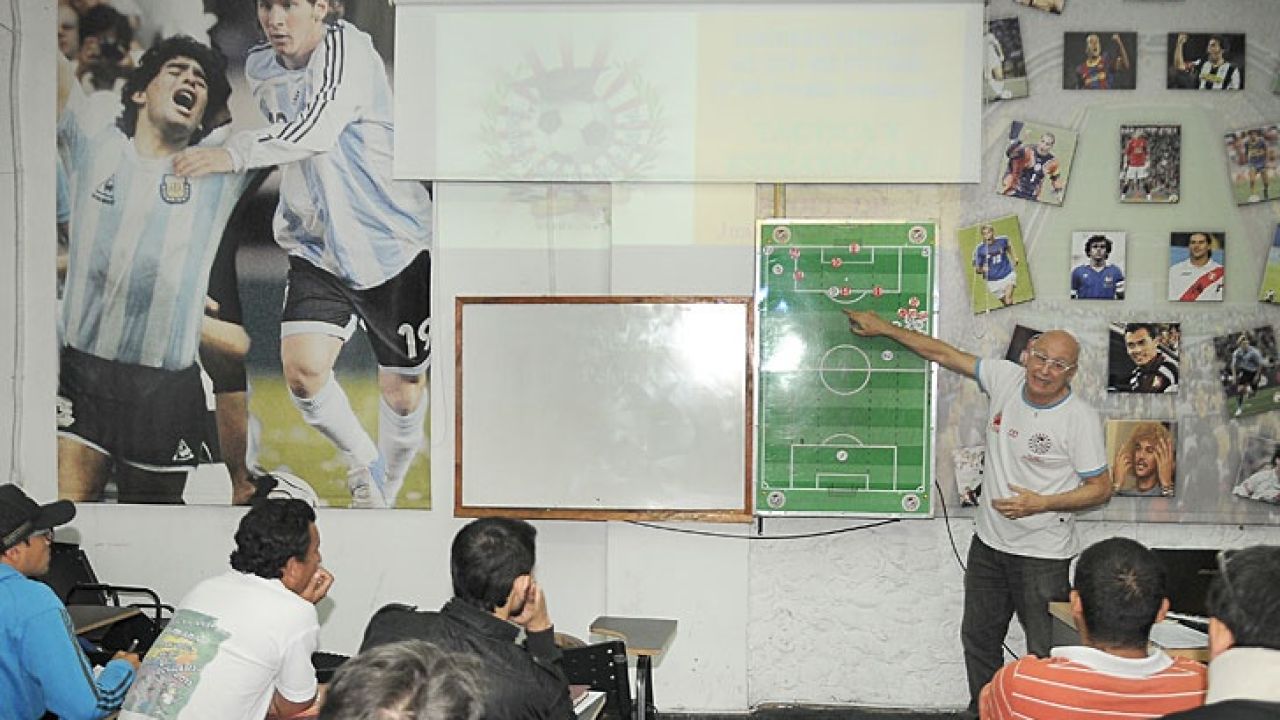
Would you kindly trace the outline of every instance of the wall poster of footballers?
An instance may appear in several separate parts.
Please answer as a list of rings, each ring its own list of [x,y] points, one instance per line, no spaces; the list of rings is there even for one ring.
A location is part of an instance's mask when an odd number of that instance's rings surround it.
[[[1070,298],[1083,300],[1123,300],[1125,296],[1125,261],[1126,233],[1119,231],[1077,231],[1072,233],[1072,269],[1070,275]]]
[[[1280,196],[1280,176],[1277,172],[1278,158],[1280,154],[1280,127],[1276,123],[1227,133],[1223,138],[1228,164],[1228,169],[1233,195],[1237,204],[1242,205],[1273,200]]]
[[[1132,59],[1137,46],[1137,32],[1092,31],[1088,32],[1064,32],[1063,61],[1063,89],[1100,90],[1133,90],[1136,86],[1136,76]]]
[[[1154,394],[1178,392],[1180,345],[1180,323],[1140,322],[1111,323],[1109,331],[1108,368],[1108,392]]]
[[[385,3],[365,3],[347,14],[340,0],[225,2],[215,16],[195,0],[172,0],[163,16],[175,22],[159,28],[154,17],[127,17],[108,3],[98,4],[78,20],[96,54],[60,47],[58,149],[59,288],[58,484],[61,497],[88,502],[179,504],[243,504],[263,495],[299,497],[332,507],[430,507],[428,415],[429,409],[431,200],[427,186],[391,177],[392,101],[389,71],[394,10]]]
[[[1271,326],[1260,326],[1250,330],[1225,334],[1213,338],[1214,353],[1220,367],[1220,379],[1227,402],[1228,412],[1235,417],[1267,412],[1280,408],[1280,369],[1277,365],[1277,348],[1274,332]]]
[[[1177,422],[1143,419],[1122,420],[1108,419],[1105,424],[1107,456],[1111,461],[1113,488],[1116,495],[1142,497],[1173,497],[1176,492],[1176,470]]]
[[[1077,133],[1070,130],[1015,120],[1010,126],[1005,154],[995,190],[1004,195],[1056,205],[1062,205],[1077,143]]]
[[[969,258],[972,273],[970,285],[974,313],[980,313],[1032,300],[1035,296],[1030,270],[1025,263],[1026,256],[1018,216],[1010,215],[960,229],[958,233],[962,256]]]
[[[1170,263],[1168,285],[1168,300],[1179,302],[1222,301],[1224,292],[1225,278],[1225,233],[1220,231],[1195,231],[1191,232],[1173,232],[1170,236]]]
[[[1119,191],[1121,203],[1177,203],[1180,195],[1181,127],[1177,125],[1122,125],[1120,129],[1120,156]]]

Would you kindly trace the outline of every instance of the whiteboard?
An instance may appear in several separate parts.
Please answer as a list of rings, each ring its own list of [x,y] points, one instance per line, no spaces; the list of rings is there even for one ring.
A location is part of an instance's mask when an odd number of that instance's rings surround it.
[[[672,518],[721,521],[750,520],[753,334],[754,324],[749,297],[663,297],[577,296],[569,297],[457,297],[456,305],[455,516],[505,515],[546,518],[601,519]]]

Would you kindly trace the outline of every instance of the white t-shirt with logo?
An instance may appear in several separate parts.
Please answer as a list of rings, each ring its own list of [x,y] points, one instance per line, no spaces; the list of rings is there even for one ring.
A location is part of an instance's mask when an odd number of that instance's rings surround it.
[[[1077,554],[1073,512],[1046,512],[1014,520],[1005,517],[993,509],[990,501],[1015,496],[1009,485],[1015,484],[1040,494],[1059,494],[1078,488],[1084,479],[1097,476],[1107,469],[1102,423],[1096,411],[1070,391],[1065,398],[1049,406],[1036,406],[1025,398],[1025,368],[1003,359],[980,359],[976,373],[981,388],[990,398],[986,427],[986,449],[983,488],[976,520],[977,536],[990,547],[1006,553],[1031,557],[1061,559]]]
[[[286,588],[279,579],[267,579],[250,574],[232,571],[201,581],[184,599],[164,631],[147,654],[121,711],[121,720],[228,720],[232,718],[264,718],[275,691],[291,702],[302,702],[315,696],[317,685],[311,656],[318,646],[318,621],[315,606]]]

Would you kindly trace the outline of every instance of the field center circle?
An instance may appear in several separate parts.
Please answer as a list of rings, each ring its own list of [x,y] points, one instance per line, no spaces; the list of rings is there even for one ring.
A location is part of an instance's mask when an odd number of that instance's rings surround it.
[[[830,348],[822,357],[819,364],[819,378],[825,388],[834,394],[844,396],[856,394],[865,388],[871,376],[871,361],[864,351],[852,344],[842,344]]]

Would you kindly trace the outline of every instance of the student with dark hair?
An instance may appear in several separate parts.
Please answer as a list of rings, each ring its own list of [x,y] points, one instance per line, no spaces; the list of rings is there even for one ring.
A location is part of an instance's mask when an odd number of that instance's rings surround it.
[[[360,652],[391,642],[408,639],[423,639],[451,651],[477,655],[485,669],[484,704],[488,720],[554,719],[567,720],[574,717],[566,678],[560,666],[561,653],[554,643],[554,631],[542,589],[533,576],[536,529],[527,522],[508,518],[483,518],[466,525],[454,539],[451,552],[451,570],[454,597],[438,612],[419,611],[411,606],[392,604],[377,611],[366,629]],[[524,646],[514,643],[521,628],[526,633]]]
[[[319,716],[321,720],[480,720],[484,711],[480,680],[484,670],[478,659],[470,655],[447,652],[432,644],[418,639],[380,645],[362,653],[341,665],[330,684]]]
[[[225,115],[230,90],[221,56],[189,37],[175,35],[152,46],[129,75],[116,101],[124,105],[117,122],[89,109],[87,98],[72,87],[64,69],[59,75],[60,95],[68,100],[58,123],[58,141],[68,175],[70,233],[59,337],[62,343],[57,404],[59,489],[63,497],[77,501],[99,501],[109,473],[114,472],[122,502],[180,503],[189,468],[212,457],[197,353],[211,319],[205,315],[206,285],[224,226],[247,181],[245,174],[231,174],[192,179],[174,173],[173,155],[205,136]],[[247,349],[248,337],[237,327],[226,344]]]
[[[1169,717],[1181,720],[1260,720],[1280,717],[1280,612],[1280,546],[1254,546],[1235,551],[1225,550],[1218,555],[1219,573],[1211,585],[1208,599],[1210,664],[1208,693],[1203,707]]]
[[[334,577],[322,567],[314,510],[302,500],[266,499],[253,506],[242,519],[235,535],[236,548],[230,555],[232,570],[200,582],[182,601],[168,625],[148,653],[122,709],[121,720],[179,720],[199,718],[263,718],[270,711],[285,718],[312,707],[317,697],[317,683],[310,656],[317,650],[319,627],[315,604],[326,596]]]
[[[997,720],[1020,717],[1152,718],[1201,705],[1207,676],[1203,666],[1191,660],[1170,657],[1162,650],[1147,647],[1152,624],[1162,620],[1169,607],[1165,589],[1165,573],[1156,556],[1144,546],[1128,538],[1113,538],[1092,545],[1079,556],[1070,598],[1072,615],[1083,645],[1055,647],[1049,658],[1025,657],[1003,667],[981,694],[981,718]]]

